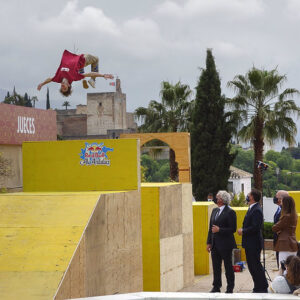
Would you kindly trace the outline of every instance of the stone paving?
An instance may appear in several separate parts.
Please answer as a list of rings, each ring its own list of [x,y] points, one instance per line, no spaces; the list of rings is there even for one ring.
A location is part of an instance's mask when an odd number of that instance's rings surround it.
[[[246,269],[242,272],[235,272],[235,284],[234,293],[251,293],[253,288],[253,283],[252,279],[246,264]],[[212,272],[211,274],[202,276],[196,276],[195,279],[194,284],[181,290],[180,292],[207,292],[211,291],[213,278]],[[266,269],[272,281],[278,274],[276,261],[275,252],[269,250],[265,251],[266,265]],[[225,292],[226,288],[226,279],[224,271],[224,267],[223,265],[222,280],[223,285],[220,292]]]

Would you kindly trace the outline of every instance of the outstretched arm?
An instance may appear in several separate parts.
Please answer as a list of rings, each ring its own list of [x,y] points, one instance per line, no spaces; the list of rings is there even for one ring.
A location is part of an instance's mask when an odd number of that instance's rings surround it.
[[[38,85],[37,90],[40,91],[42,87],[43,86],[51,82],[52,80],[52,78],[49,78],[47,79],[43,82]]]
[[[83,74],[81,74],[85,77],[102,77],[106,79],[114,79],[114,76],[111,74],[101,74],[97,72],[92,72]]]

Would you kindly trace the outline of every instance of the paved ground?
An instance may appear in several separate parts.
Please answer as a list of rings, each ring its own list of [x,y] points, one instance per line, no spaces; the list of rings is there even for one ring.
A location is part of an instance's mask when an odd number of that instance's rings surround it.
[[[253,287],[253,283],[252,278],[246,265],[246,269],[242,272],[235,272],[235,285],[234,292],[245,293],[252,292]],[[193,285],[183,289],[179,292],[209,292],[212,287],[212,274],[202,276],[196,276],[195,281]],[[272,250],[267,250],[265,255],[266,259],[266,268],[269,275],[272,280],[278,275],[278,271],[274,271],[277,267],[275,255],[275,252],[271,251]],[[220,292],[225,292],[226,288],[226,278],[223,270],[222,281],[223,285]],[[223,269],[224,271],[224,266]]]

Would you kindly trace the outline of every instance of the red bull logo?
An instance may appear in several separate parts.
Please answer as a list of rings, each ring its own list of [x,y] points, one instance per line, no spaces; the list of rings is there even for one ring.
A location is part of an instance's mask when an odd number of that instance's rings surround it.
[[[80,158],[81,158],[80,163],[82,165],[103,165],[110,166],[110,160],[108,157],[107,153],[110,152],[114,151],[114,149],[105,146],[104,143],[99,143],[101,144],[95,143],[85,143],[85,148],[81,149]]]

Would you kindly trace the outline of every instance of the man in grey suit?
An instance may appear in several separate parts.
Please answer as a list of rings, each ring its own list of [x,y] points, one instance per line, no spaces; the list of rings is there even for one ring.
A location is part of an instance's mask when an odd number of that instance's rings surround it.
[[[234,237],[234,233],[236,230],[236,213],[228,206],[230,202],[231,198],[230,194],[225,191],[219,191],[216,196],[218,208],[213,209],[210,220],[209,230],[207,240],[207,251],[211,253],[213,268],[213,287],[210,293],[219,292],[222,285],[221,276],[221,270],[222,260],[224,261],[226,280],[227,278],[227,286],[226,293],[233,293],[235,278],[232,263],[232,250],[237,247]]]

